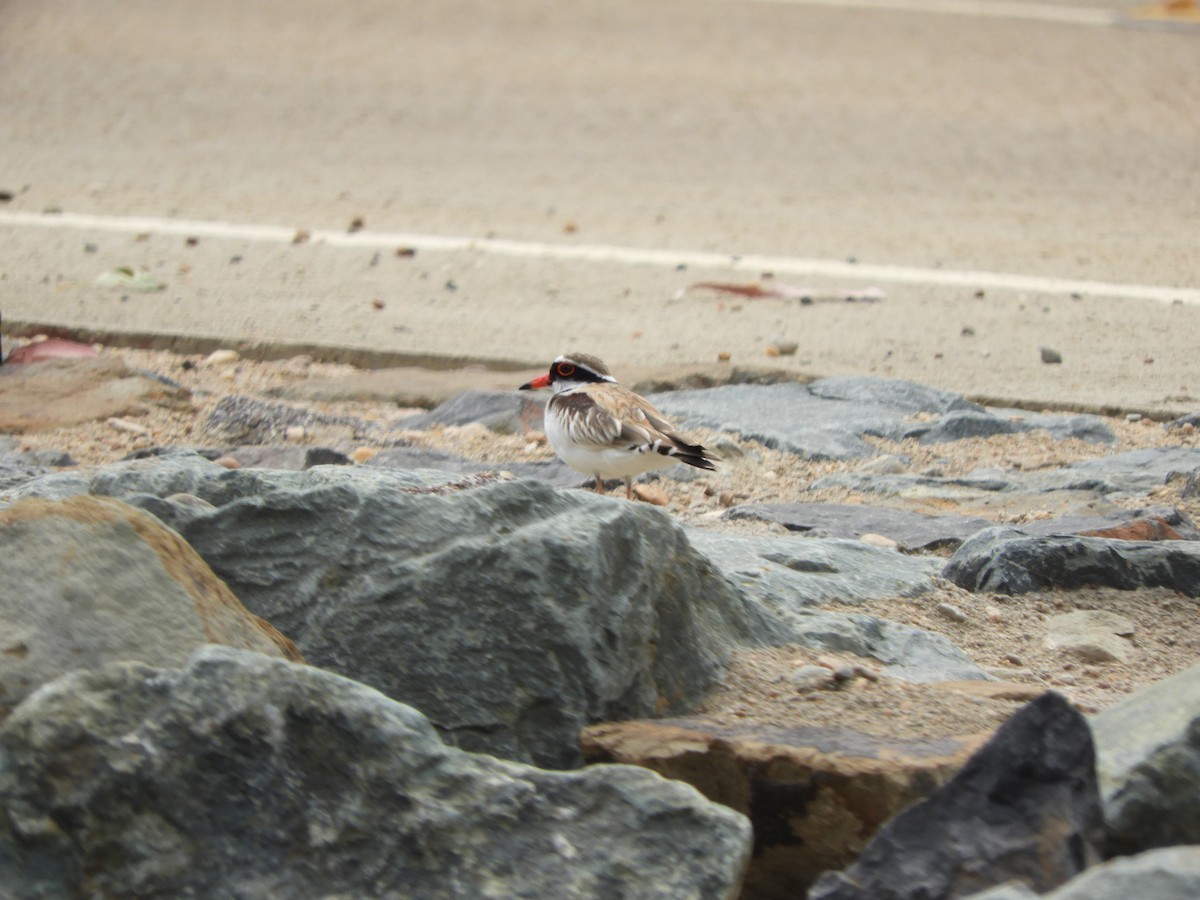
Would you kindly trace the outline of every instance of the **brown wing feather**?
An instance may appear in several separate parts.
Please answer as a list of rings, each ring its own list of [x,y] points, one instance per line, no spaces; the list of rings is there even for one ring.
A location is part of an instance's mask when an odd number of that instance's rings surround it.
[[[591,385],[553,396],[548,402],[566,413],[567,428],[576,444],[595,448],[624,447],[642,452],[655,452],[702,469],[714,469],[715,456],[700,444],[690,443],[675,431],[674,426],[654,407],[642,398],[614,382]]]
[[[608,409],[596,402],[589,392],[577,390],[552,397],[549,403],[563,410],[566,414],[567,427],[572,439],[579,445],[600,448],[612,446],[620,437],[622,430],[622,424]]]

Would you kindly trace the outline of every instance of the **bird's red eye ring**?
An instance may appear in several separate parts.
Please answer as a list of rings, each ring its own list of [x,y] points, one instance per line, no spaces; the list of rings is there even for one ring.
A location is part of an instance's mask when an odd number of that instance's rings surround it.
[[[558,375],[565,378],[571,376],[575,373],[576,368],[573,364],[566,362],[562,362],[557,365],[556,370]]]

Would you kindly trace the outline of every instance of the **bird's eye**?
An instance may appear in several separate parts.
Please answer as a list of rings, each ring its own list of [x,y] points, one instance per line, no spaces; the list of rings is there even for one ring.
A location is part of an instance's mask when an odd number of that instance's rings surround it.
[[[562,362],[557,365],[557,374],[561,377],[567,378],[575,374],[576,368],[573,364],[566,362]]]

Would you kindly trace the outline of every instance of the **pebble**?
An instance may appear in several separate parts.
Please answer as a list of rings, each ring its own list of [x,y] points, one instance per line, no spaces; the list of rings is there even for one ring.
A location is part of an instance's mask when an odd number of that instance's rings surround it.
[[[302,426],[294,425],[287,428],[285,432],[285,439],[291,442],[298,442],[303,440],[306,434],[306,429]]]
[[[219,349],[210,353],[204,360],[204,364],[212,366],[225,365],[238,361],[241,355],[235,350],[231,349]]]
[[[226,455],[217,458],[214,462],[218,465],[231,470],[240,469],[241,465],[235,457]]]
[[[804,691],[828,687],[835,682],[835,673],[828,668],[820,665],[804,665],[795,669],[787,676],[789,681],[799,690]]]
[[[898,542],[886,536],[874,533],[865,533],[860,536],[861,541],[869,545],[884,549],[896,549],[898,546]]]
[[[959,623],[964,623],[968,621],[968,616],[961,610],[951,604],[942,602],[936,606],[936,611],[941,615],[946,618]]]
[[[902,474],[908,471],[908,466],[903,459],[895,455],[887,454],[873,459],[862,465],[861,471],[879,475]]]
[[[633,495],[639,500],[650,503],[657,506],[665,506],[669,504],[669,496],[663,488],[655,484],[645,484],[639,483],[633,485]]]
[[[1063,360],[1060,352],[1049,348],[1043,347],[1040,352],[1042,362],[1048,364],[1061,364]]]
[[[150,435],[150,429],[144,425],[121,418],[113,417],[106,420],[106,424],[115,430],[125,433],[143,436]]]
[[[379,453],[379,448],[369,447],[360,447],[355,449],[351,455],[352,460],[356,463],[361,464],[367,462]]]

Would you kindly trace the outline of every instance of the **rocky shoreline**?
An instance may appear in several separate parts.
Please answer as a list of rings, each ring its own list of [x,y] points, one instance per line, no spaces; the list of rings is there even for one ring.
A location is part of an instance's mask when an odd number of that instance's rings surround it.
[[[671,795],[711,840],[723,840],[714,868],[640,855],[629,896],[798,896],[821,871],[848,865],[862,855],[839,889],[826,880],[813,896],[886,896],[845,891],[879,877],[905,896],[882,851],[864,851],[866,836],[954,775],[1017,711],[1062,729],[1074,758],[1089,760],[1094,723],[1154,706],[1152,684],[1194,691],[1200,597],[1200,435],[1196,416],[1165,422],[982,407],[954,393],[876,377],[821,379],[808,384],[765,370],[695,369],[625,378],[726,460],[716,474],[671,470],[638,485],[643,504],[573,490],[585,481],[556,461],[540,436],[540,406],[513,390],[521,373],[360,372],[299,359],[267,364],[236,356],[181,357],[144,350],[0,368],[0,539],[8,559],[29,560],[2,615],[24,636],[7,639],[0,662],[0,749],[14,770],[54,764],[68,744],[31,744],[32,728],[63,728],[76,712],[54,685],[19,703],[86,647],[85,671],[58,681],[107,708],[121,692],[188,683],[188,692],[252,677],[279,684],[292,710],[298,675],[205,642],[302,657],[331,678],[349,678],[428,715],[438,759],[458,759],[449,746],[542,768],[575,770],[584,760],[630,763],[691,783],[710,799],[746,814],[754,834],[695,795]],[[1174,744],[1171,721],[1129,735],[1098,725],[1099,782],[1083,763],[1039,781],[1038,804],[1049,804],[1044,826],[1023,823],[1031,848],[1063,820],[1088,850],[1034,874],[998,855],[975,890],[1017,878],[1046,891],[1118,850],[1200,842],[1193,816],[1157,797],[1172,838],[1139,837],[1148,801],[1135,787]],[[81,586],[115,579],[100,561],[152,546],[171,580],[187,587],[177,599],[106,615],[136,617],[109,641],[81,640],[70,628]],[[0,797],[13,809],[93,809],[103,791],[85,801],[50,791],[45,777],[0,778]],[[311,763],[297,757],[289,727],[258,740],[277,791]],[[26,874],[39,840],[12,818],[0,829],[0,870]],[[54,555],[86,531],[124,521],[64,582]],[[201,624],[155,632],[182,603],[210,611]],[[580,897],[615,875],[596,859],[574,888]],[[430,897],[497,876],[490,861],[475,866],[466,882],[429,887]],[[569,861],[586,856],[567,832],[529,840],[551,842]],[[103,783],[124,764],[101,753],[87,777]],[[176,824],[177,838],[199,848],[218,838]],[[149,884],[203,885],[152,866]],[[134,765],[138,784],[164,790],[149,761]],[[59,619],[31,616],[21,597],[41,597]],[[154,703],[128,721],[145,745]],[[393,712],[370,713],[354,725],[357,741]],[[963,896],[964,883],[947,874],[935,896]],[[114,838],[137,855],[131,818]],[[324,720],[339,713],[320,700],[303,715]],[[62,866],[96,865],[59,846]],[[151,589],[116,578],[123,599]],[[939,858],[929,870],[980,862]],[[128,888],[120,866],[101,873]]]

